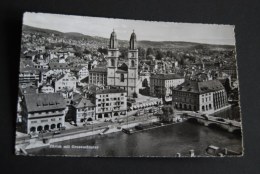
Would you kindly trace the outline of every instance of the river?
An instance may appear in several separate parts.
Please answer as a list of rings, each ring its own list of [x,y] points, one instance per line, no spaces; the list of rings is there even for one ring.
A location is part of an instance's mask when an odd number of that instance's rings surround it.
[[[200,156],[205,156],[205,150],[209,144],[227,148],[238,152],[242,151],[242,137],[222,130],[206,127],[195,123],[183,122],[172,125],[141,132],[130,135],[120,132],[99,136],[77,139],[56,143],[58,148],[48,148],[50,147],[30,150],[30,154],[37,155],[57,155],[80,156],[103,156],[116,157],[139,156],[160,156],[169,157],[174,156],[178,153],[181,153],[183,157],[188,155],[189,150],[193,149],[195,151],[195,155]],[[236,112],[237,108],[232,107],[229,111],[225,111],[224,115]],[[98,148],[96,149],[79,149],[73,147],[87,147],[85,146]],[[61,147],[68,147],[66,148],[60,148]]]

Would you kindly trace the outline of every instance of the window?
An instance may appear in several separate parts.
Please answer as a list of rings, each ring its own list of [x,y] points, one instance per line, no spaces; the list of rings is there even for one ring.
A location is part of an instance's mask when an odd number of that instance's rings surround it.
[[[31,121],[31,123],[37,123],[37,121]]]
[[[131,67],[134,67],[135,65],[135,63],[133,59],[131,62]]]
[[[115,60],[113,59],[111,59],[111,66],[115,66]]]
[[[131,56],[134,57],[135,56],[133,52]]]
[[[123,82],[124,82],[124,74],[121,74],[120,77],[120,81]]]

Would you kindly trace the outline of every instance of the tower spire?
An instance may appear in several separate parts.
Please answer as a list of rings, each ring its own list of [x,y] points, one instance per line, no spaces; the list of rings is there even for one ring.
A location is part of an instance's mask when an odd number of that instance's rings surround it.
[[[114,49],[118,48],[118,43],[116,34],[114,30],[114,29],[113,27],[113,32],[111,34],[109,43],[109,47],[110,49]]]
[[[137,44],[136,33],[135,35],[134,30],[133,28],[133,33],[131,35],[129,45],[130,43],[130,45],[129,49],[132,50],[138,49],[137,48]]]

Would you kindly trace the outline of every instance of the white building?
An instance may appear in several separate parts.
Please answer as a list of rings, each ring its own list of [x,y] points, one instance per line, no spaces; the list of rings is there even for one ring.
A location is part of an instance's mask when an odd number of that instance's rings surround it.
[[[101,90],[96,92],[95,95],[96,115],[96,119],[101,120],[110,119],[114,119],[120,117],[127,116],[127,92],[122,89],[104,89],[106,90]]]
[[[47,84],[45,85],[44,85],[41,87],[40,88],[39,92],[44,93],[54,93],[55,91],[53,87],[51,85]]]
[[[79,65],[79,66],[74,67],[71,69],[71,73],[72,71],[78,79],[79,80],[81,80],[89,76],[88,66],[87,68],[87,66],[83,66]]]
[[[75,91],[76,89],[76,85],[77,81],[76,77],[70,74],[71,73],[65,73],[67,74],[63,74],[57,78],[55,82],[54,81],[55,92],[63,90],[71,90]]]
[[[36,94],[25,94],[21,104],[22,108],[22,122],[24,133],[39,132],[43,130],[54,130],[64,126],[65,109],[66,107],[63,97],[58,93],[51,93],[49,94],[40,93]]]
[[[171,88],[174,87],[178,86],[178,85],[183,83],[185,81],[184,77],[182,77],[176,74],[158,74],[156,75],[152,75],[150,78],[150,95],[156,97],[167,97],[172,96],[172,92]]]

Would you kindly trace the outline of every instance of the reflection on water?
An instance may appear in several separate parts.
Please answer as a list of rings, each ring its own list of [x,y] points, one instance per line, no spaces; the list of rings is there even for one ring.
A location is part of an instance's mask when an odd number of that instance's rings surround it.
[[[231,107],[231,108],[226,109],[222,111],[218,112],[212,115],[219,117],[225,118],[233,120],[241,121],[241,118],[240,109],[238,105],[234,105],[232,106]]]
[[[193,123],[188,122],[184,122],[173,125],[141,132],[130,135],[125,134],[121,132],[100,136],[82,138],[61,142],[55,144],[64,146],[68,145],[73,146],[95,146],[99,149],[85,149],[63,148],[44,148],[33,150],[29,153],[37,155],[58,155],[81,156],[168,156],[168,157],[176,155],[177,152],[187,156],[190,149],[195,150],[195,154],[201,156],[205,156],[205,150],[208,145],[214,145],[239,152],[242,151],[241,137],[218,129],[214,129]],[[239,116],[239,107],[233,107],[230,109],[215,115],[231,119],[238,119]]]

